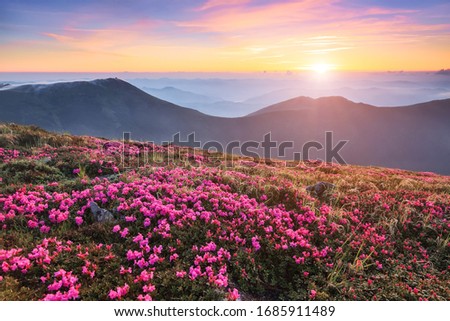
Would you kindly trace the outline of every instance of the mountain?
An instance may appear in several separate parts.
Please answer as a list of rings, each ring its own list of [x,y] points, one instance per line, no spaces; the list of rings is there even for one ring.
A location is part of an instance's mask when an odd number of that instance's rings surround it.
[[[203,95],[179,89],[174,87],[169,86],[162,88],[155,88],[143,87],[142,90],[152,95],[161,99],[169,101],[179,105],[189,107],[188,105],[199,103],[212,103],[222,101],[222,99]]]
[[[450,75],[450,69],[442,69],[437,72],[436,73],[436,74],[441,75]]]
[[[223,117],[236,117],[243,116],[258,109],[262,105],[253,103],[243,103],[224,100],[220,98],[202,95],[192,92],[183,90],[170,86],[162,88],[155,88],[143,87],[142,90],[156,97],[173,103],[182,106],[194,109],[206,114]]]
[[[323,143],[324,131],[333,131],[334,140],[349,140],[348,144],[342,149],[342,154],[346,161],[353,164],[376,165],[417,170],[427,170],[450,174],[450,165],[444,159],[450,159],[450,128],[448,121],[450,114],[450,99],[402,107],[387,107],[381,108],[363,104],[358,104],[351,102],[346,103],[344,98],[329,98],[317,99],[315,105],[298,104],[306,99],[301,98],[288,101],[275,105],[258,114],[254,114],[248,117],[263,127],[272,128],[274,138],[279,141],[292,140],[296,146],[302,146],[305,141],[315,140]]]
[[[197,111],[181,107],[149,95],[124,81],[111,78],[91,81],[81,81],[39,85],[23,85],[0,91],[0,107],[2,111],[1,120],[8,122],[15,122],[23,124],[34,124],[53,131],[68,131],[74,134],[84,134],[111,137],[119,137],[122,132],[146,133],[139,138],[151,137],[155,139],[168,139],[160,133],[165,133],[165,128],[172,126],[181,129],[189,129],[207,116]]]
[[[254,97],[248,99],[244,101],[244,103],[253,104],[257,104],[261,106],[266,106],[297,97],[299,96],[299,92],[298,88],[285,88],[273,91]]]
[[[270,106],[248,116],[236,118],[223,118],[211,116],[158,99],[119,79],[107,79],[88,82],[61,83],[46,85],[26,85],[0,90],[0,121],[37,125],[52,130],[107,137],[121,137],[123,132],[132,132],[132,138],[159,142],[172,140],[174,134],[180,132],[182,139],[192,132],[196,133],[196,139],[204,144],[209,141],[216,141],[225,146],[231,142],[262,142],[264,136],[270,132],[274,142],[292,142],[294,147],[286,149],[285,158],[293,159],[294,152],[301,152],[305,144],[312,141],[326,145],[325,132],[333,132],[333,146],[340,140],[349,140],[339,153],[348,164],[372,165],[421,171],[432,171],[450,175],[450,127],[447,122],[450,117],[450,99],[434,101],[400,108],[388,107],[381,108],[361,103],[355,103],[341,97],[328,97],[316,99],[300,97]],[[325,149],[312,148],[308,158],[325,159]],[[248,149],[263,156],[263,150],[260,143],[259,148]],[[271,156],[280,156],[273,147]],[[228,152],[239,153],[236,148]]]
[[[281,103],[275,104],[261,109],[249,115],[258,115],[266,113],[285,111],[290,111],[309,110],[315,108],[326,108],[331,106],[334,108],[346,108],[350,106],[357,106],[363,108],[370,105],[360,103],[356,103],[349,100],[343,97],[323,97],[315,99],[308,97],[301,96],[291,99],[285,101]]]

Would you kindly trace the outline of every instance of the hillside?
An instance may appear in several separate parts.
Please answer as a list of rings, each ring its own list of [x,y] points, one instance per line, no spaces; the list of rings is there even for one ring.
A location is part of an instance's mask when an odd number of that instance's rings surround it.
[[[149,95],[126,82],[118,79],[109,78],[91,81],[79,81],[40,85],[23,85],[0,91],[0,107],[2,111],[1,121],[11,121],[23,124],[37,125],[49,130],[108,137],[121,137],[123,131],[131,131],[137,134],[146,134],[138,137],[159,140],[166,139],[167,126],[187,130],[203,119],[206,116],[194,110],[181,107]]]
[[[202,144],[211,141],[218,141],[224,146],[233,141],[242,142],[250,141],[261,142],[266,134],[270,132],[273,140],[280,142],[293,142],[294,148],[285,150],[287,159],[293,159],[293,152],[302,152],[303,145],[314,140],[325,146],[325,132],[333,132],[334,145],[340,140],[349,141],[341,151],[341,155],[348,164],[381,166],[419,171],[429,171],[450,175],[450,163],[444,160],[450,159],[450,128],[447,123],[450,118],[450,99],[397,108],[380,108],[347,100],[341,97],[328,97],[316,99],[300,97],[273,105],[246,117],[232,118],[223,118],[210,116],[160,100],[117,78],[88,82],[76,82],[37,86],[32,85],[0,90],[0,121],[37,125],[49,130],[113,138],[122,137],[122,132],[132,132],[132,138],[157,142],[172,141],[174,135],[180,131],[182,140],[193,132]],[[324,149],[317,152],[313,148],[309,158],[325,159]],[[260,155],[264,154],[260,148],[254,150]]]
[[[307,110],[332,107],[335,108],[351,108],[358,107],[356,108],[374,107],[369,105],[360,103],[355,103],[343,97],[324,97],[315,99],[308,97],[296,97],[279,103],[268,106],[250,114],[251,115],[260,115],[265,113],[285,111],[292,111]]]
[[[85,136],[58,135],[33,127],[4,124],[0,127],[0,266],[0,300],[209,300],[213,299],[244,300],[449,300],[450,232],[450,177],[374,167],[345,166],[306,162],[290,168],[281,162],[258,163],[242,157],[209,153],[184,147],[120,142]],[[321,181],[329,183],[329,189],[311,192],[307,187]],[[99,212],[106,213],[107,221],[97,221]],[[126,168],[121,166],[121,152],[125,150]],[[99,205],[92,213],[93,201]]]

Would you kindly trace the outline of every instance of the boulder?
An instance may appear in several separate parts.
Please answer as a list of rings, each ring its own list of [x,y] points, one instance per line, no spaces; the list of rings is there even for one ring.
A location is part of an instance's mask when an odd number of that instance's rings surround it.
[[[94,216],[95,221],[100,222],[105,222],[114,220],[114,217],[112,213],[105,209],[100,208],[97,203],[92,201],[90,204],[90,208]]]
[[[316,196],[320,198],[325,192],[331,190],[335,188],[335,185],[331,183],[325,182],[319,182],[314,185],[307,186],[306,189],[308,191],[314,196]]]

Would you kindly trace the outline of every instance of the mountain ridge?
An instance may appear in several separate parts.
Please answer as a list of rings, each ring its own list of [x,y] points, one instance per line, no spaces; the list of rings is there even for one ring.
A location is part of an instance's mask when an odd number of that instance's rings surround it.
[[[0,90],[0,121],[35,125],[55,131],[112,138],[121,137],[124,132],[132,132],[132,138],[153,141],[157,143],[172,141],[175,134],[180,133],[181,140],[193,132],[198,141],[204,144],[211,141],[217,142],[225,148],[231,142],[261,142],[267,133],[271,133],[273,140],[279,142],[291,142],[295,147],[287,151],[284,157],[292,159],[295,152],[302,152],[302,146],[313,141],[325,145],[325,132],[332,132],[334,141],[350,140],[342,150],[343,158],[350,164],[382,166],[420,171],[433,171],[443,174],[450,174],[450,164],[446,164],[445,159],[450,159],[450,131],[447,121],[450,117],[450,99],[428,102],[405,107],[376,107],[371,105],[353,102],[341,97],[332,97],[315,99],[299,97],[267,107],[271,112],[263,111],[238,118],[225,118],[207,115],[192,109],[178,106],[152,96],[122,80],[110,78],[91,82],[76,82],[69,85],[48,85],[37,90],[30,87]],[[325,148],[317,151],[313,149],[308,157],[324,159]],[[261,156],[264,152],[261,144],[253,150]],[[310,102],[310,107],[303,105],[302,101]]]

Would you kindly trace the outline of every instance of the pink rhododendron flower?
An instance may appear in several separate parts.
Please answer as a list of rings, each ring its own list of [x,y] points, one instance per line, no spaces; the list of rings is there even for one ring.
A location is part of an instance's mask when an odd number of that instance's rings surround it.
[[[229,289],[228,292],[227,296],[227,300],[231,301],[235,301],[239,299],[240,297],[240,295],[237,289],[235,287],[233,290]]]
[[[79,216],[78,215],[75,219],[75,221],[78,226],[82,224],[83,222],[83,218]]]
[[[122,287],[117,287],[116,290],[110,290],[109,295],[108,293],[109,298],[113,300],[116,299],[120,299],[126,295],[128,293],[129,289],[129,285],[125,283],[126,284]]]
[[[128,228],[124,228],[120,233],[120,234],[122,238],[126,238],[126,236],[127,236],[129,232]]]
[[[176,277],[180,278],[184,278],[186,276],[187,272],[185,271],[177,271],[176,273]]]
[[[113,300],[117,298],[118,298],[118,294],[117,291],[113,290],[110,290],[109,295],[108,293],[109,298]]]
[[[257,252],[261,247],[260,244],[258,240],[258,237],[254,236],[256,237],[252,237],[252,245]]]
[[[41,225],[40,231],[43,233],[49,233],[50,231],[50,227],[43,225],[42,227]]]
[[[31,228],[37,228],[39,226],[38,222],[31,220],[30,219],[27,223],[28,227]]]

